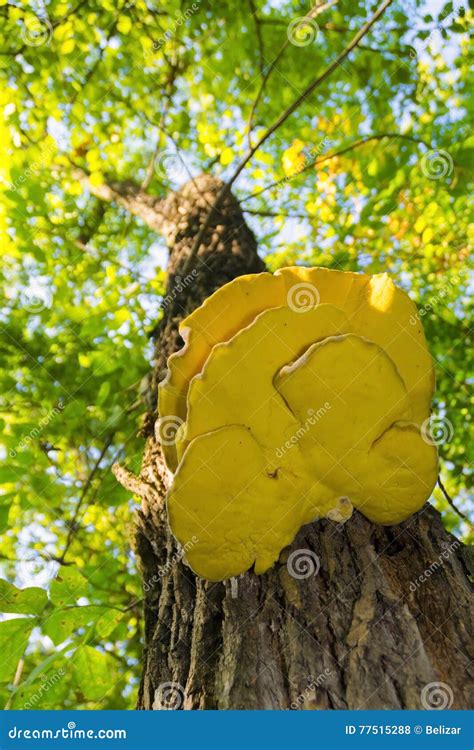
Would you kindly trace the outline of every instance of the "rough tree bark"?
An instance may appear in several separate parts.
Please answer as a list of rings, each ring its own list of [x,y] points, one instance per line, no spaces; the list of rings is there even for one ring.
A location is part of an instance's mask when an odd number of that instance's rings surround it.
[[[443,707],[468,708],[472,686],[469,632],[469,582],[461,544],[443,529],[439,515],[429,504],[407,522],[395,527],[377,527],[357,513],[343,526],[324,520],[304,527],[271,570],[262,577],[249,573],[232,582],[212,583],[198,579],[184,563],[166,524],[165,495],[170,479],[153,432],[154,413],[146,423],[147,438],[140,478],[116,466],[116,475],[123,484],[143,499],[136,526],[136,550],[144,585],[145,649],[138,703],[139,709],[285,709],[292,708],[379,709]],[[108,186],[104,200],[117,200],[166,237],[170,250],[169,281],[162,319],[155,332],[156,348],[153,389],[165,373],[167,356],[180,345],[177,323],[219,286],[241,274],[263,270],[254,237],[235,198],[229,193],[205,234],[197,256],[183,277],[186,260],[197,234],[222,183],[204,174],[161,202],[141,194],[131,185]],[[317,555],[321,564],[317,573],[301,579],[290,576],[286,563],[290,551],[309,550]]]

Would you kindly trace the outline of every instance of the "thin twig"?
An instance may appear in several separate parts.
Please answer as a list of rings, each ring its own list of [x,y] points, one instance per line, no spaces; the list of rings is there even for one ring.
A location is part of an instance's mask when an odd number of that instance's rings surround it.
[[[324,162],[344,154],[374,140],[381,140],[385,138],[399,138],[431,148],[430,144],[421,139],[406,134],[394,133],[388,133],[384,134],[375,134],[361,139],[339,150],[325,156],[312,160],[301,169],[296,171],[291,175],[270,184],[259,190],[239,200],[242,203],[265,192],[271,188],[287,182],[295,177]]]
[[[253,103],[248,122],[247,129],[249,148],[252,148],[251,139],[251,132],[253,127],[256,110],[261,98],[266,85],[273,71],[291,42],[289,37],[282,46],[274,59],[269,66],[264,76],[256,97]],[[314,18],[333,5],[338,1],[336,0],[329,0],[329,2],[313,7],[301,20],[301,24],[303,24],[305,19],[310,20]]]
[[[279,211],[272,211],[258,210],[246,209],[242,209],[244,213],[266,217],[283,217],[292,219],[293,218],[310,219],[312,218],[310,214],[301,214],[299,213],[289,214]]]
[[[113,440],[114,436],[113,432],[107,439],[98,458],[88,476],[84,484],[75,509],[72,520],[70,521],[68,534],[63,552],[59,560],[60,564],[63,564],[64,560],[76,533],[76,523],[82,504],[96,474],[99,468],[100,464]]]
[[[156,502],[159,502],[161,498],[155,488],[151,484],[119,464],[115,462],[112,467],[112,471],[118,482],[127,490],[143,499],[148,496],[152,496]]]
[[[254,154],[266,141],[295,111],[298,107],[317,87],[323,83],[351,52],[369,31],[393,0],[385,0],[370,18],[361,28],[341,53],[335,59],[302,93],[268,128],[246,154],[228,181],[219,192],[210,210],[197,235],[184,265],[182,273],[186,275],[200,247],[202,241],[219,208],[232,186]]]
[[[471,523],[469,518],[460,510],[456,506],[454,502],[448,493],[443,483],[442,483],[440,475],[438,475],[438,484],[445,498],[450,506],[456,513],[458,515],[469,524]]]
[[[248,0],[248,2],[255,27],[258,45],[259,67],[260,72],[263,77],[264,74],[264,49],[260,21],[257,15],[257,9],[254,0]]]
[[[18,662],[12,686],[13,689],[5,705],[4,710],[9,710],[12,704],[14,697],[15,692],[18,687],[20,683],[25,662],[26,646],[24,651]]]

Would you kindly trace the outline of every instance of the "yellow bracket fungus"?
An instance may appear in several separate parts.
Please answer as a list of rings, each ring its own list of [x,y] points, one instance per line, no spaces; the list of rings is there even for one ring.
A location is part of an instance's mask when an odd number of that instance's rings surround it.
[[[322,517],[344,522],[355,507],[374,523],[393,524],[401,522],[421,507],[431,493],[437,477],[437,449],[422,437],[421,426],[428,417],[434,384],[433,367],[421,325],[412,325],[417,310],[409,297],[384,274],[372,276],[314,268],[293,267],[278,271],[239,277],[216,292],[180,324],[184,347],[169,358],[169,375],[160,386],[158,434],[169,469],[175,473],[168,497],[168,512],[171,529],[182,546],[197,538],[186,554],[187,560],[197,574],[214,581],[236,576],[254,565],[255,573],[263,573],[277,560],[281,550],[292,541],[302,525]],[[164,431],[169,422],[180,426],[173,441]]]

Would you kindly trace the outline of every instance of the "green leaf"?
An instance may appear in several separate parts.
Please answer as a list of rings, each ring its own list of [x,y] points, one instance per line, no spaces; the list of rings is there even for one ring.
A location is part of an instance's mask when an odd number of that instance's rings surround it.
[[[96,625],[96,632],[98,637],[102,639],[108,638],[111,634],[124,618],[124,613],[116,610],[110,609],[97,620]]]
[[[18,618],[0,622],[0,652],[3,656],[0,660],[0,682],[8,682],[12,681],[19,661],[23,654],[27,645],[33,625],[37,622],[34,618]]]
[[[12,584],[0,578],[0,612],[22,614],[41,614],[48,602],[47,594],[45,590],[38,587],[34,587],[19,589]]]
[[[60,654],[52,654],[42,661],[26,680],[21,682],[18,689],[14,694],[12,709],[19,710],[45,709],[59,707],[64,707],[64,700],[67,695],[70,681],[69,666],[68,661]]]
[[[71,667],[76,681],[85,697],[92,700],[99,700],[105,696],[111,686],[111,671],[115,666],[111,657],[89,646],[81,646],[74,654],[71,661]]]
[[[8,528],[8,524],[9,514],[12,502],[16,495],[16,493],[7,493],[0,496],[0,533],[2,533]]]
[[[89,587],[88,581],[83,576],[76,568],[70,567],[62,567],[59,571],[57,577],[51,582],[50,593],[51,600],[55,605],[63,606],[72,604],[80,598],[88,593]]]
[[[96,620],[99,622],[101,618],[107,611],[106,607],[84,606],[82,607],[73,607],[66,609],[61,609],[54,612],[48,617],[43,626],[43,632],[50,637],[55,644],[60,644],[70,636],[77,628],[86,626]]]

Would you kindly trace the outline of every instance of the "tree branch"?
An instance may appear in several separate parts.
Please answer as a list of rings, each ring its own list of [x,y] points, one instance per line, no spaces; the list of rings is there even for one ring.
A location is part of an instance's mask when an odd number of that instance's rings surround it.
[[[67,553],[73,540],[78,525],[76,524],[81,507],[85,497],[91,485],[95,475],[105,454],[112,442],[115,434],[113,432],[106,440],[101,452],[86,480],[83,486],[82,490],[75,508],[72,520],[69,523],[69,529],[64,549],[58,561],[61,564],[63,564]]]
[[[160,496],[152,484],[147,482],[124,467],[117,463],[114,463],[112,467],[112,471],[118,482],[127,490],[143,499],[145,497],[153,497],[157,503],[161,502]]]
[[[163,233],[165,221],[165,214],[159,209],[163,204],[162,199],[151,196],[144,191],[135,183],[129,180],[105,182],[99,185],[91,184],[90,177],[86,170],[73,163],[72,175],[98,199],[108,202],[114,202],[123,207],[131,214],[141,219],[145,224],[158,233]]]
[[[255,27],[258,45],[258,52],[259,66],[260,72],[263,77],[264,74],[264,49],[260,21],[257,15],[257,9],[254,0],[248,0],[248,3]]]
[[[368,32],[385,11],[387,7],[391,4],[392,0],[384,0],[383,2],[371,17],[362,27],[339,55],[335,59],[302,93],[262,135],[257,141],[255,145],[251,147],[227,182],[218,193],[214,203],[200,229],[183,268],[184,275],[188,272],[194,259],[197,254],[202,241],[223,200],[240,174],[256,152],[266,141],[295,111],[298,107],[317,87],[323,83],[351,52]]]
[[[249,148],[252,148],[251,139],[251,132],[253,127],[256,110],[261,98],[266,85],[271,75],[277,64],[290,44],[290,39],[288,38],[281,48],[276,56],[269,66],[264,76],[256,97],[253,103],[248,122],[247,129]],[[337,0],[328,0],[330,1],[314,7],[304,17],[304,19],[311,20],[333,5],[337,3]],[[301,22],[303,24],[303,18]]]
[[[460,510],[456,506],[454,502],[448,493],[444,485],[441,480],[440,475],[438,475],[438,484],[445,498],[450,506],[455,512],[459,516],[468,523],[470,524],[470,519]]]
[[[355,149],[372,141],[381,140],[385,138],[399,138],[431,148],[430,144],[421,139],[406,134],[394,133],[388,133],[384,134],[375,134],[361,139],[337,151],[320,158],[317,158],[309,162],[304,167],[288,177],[283,178],[266,186],[260,190],[246,196],[239,201],[242,203],[265,192],[273,187],[286,183],[295,177],[324,162],[337,157]]]

